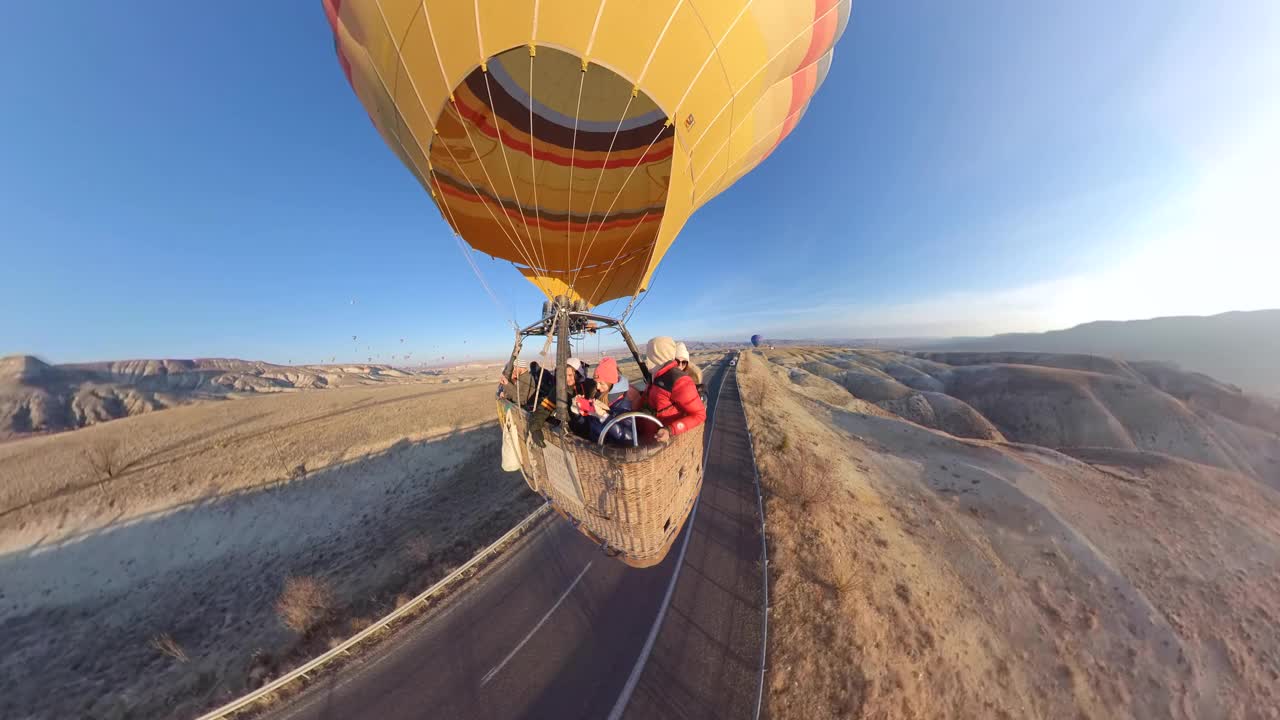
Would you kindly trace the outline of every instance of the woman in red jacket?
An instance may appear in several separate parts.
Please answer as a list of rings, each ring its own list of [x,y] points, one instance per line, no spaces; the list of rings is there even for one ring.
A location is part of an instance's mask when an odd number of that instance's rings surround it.
[[[640,423],[641,428],[650,428],[647,434],[659,443],[667,443],[675,436],[699,427],[706,421],[706,410],[693,379],[680,370],[676,358],[676,343],[671,337],[659,336],[650,340],[646,347],[646,363],[650,368],[652,380],[642,396],[643,408],[662,421],[665,427],[653,432],[651,423]]]

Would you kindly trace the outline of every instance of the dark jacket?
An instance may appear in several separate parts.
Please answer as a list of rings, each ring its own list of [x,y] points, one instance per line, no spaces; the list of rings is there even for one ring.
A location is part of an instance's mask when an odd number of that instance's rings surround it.
[[[529,393],[524,406],[531,411],[536,410],[539,401],[545,398],[555,398],[556,379],[554,372],[541,367],[536,363],[531,363],[530,372],[524,376],[527,380]]]
[[[644,409],[661,420],[673,437],[701,426],[706,421],[706,410],[693,379],[678,369],[677,363],[673,360],[652,373],[652,381],[646,389],[643,396]],[[646,438],[652,438],[658,428],[651,423],[641,423],[641,435]]]
[[[631,404],[623,394],[610,403],[609,416],[603,420],[594,415],[587,418],[587,425],[586,438],[592,442],[598,442],[601,433],[606,425],[613,417],[631,410]],[[606,445],[625,446],[633,446],[634,420],[625,420],[615,424],[610,428],[605,441]]]

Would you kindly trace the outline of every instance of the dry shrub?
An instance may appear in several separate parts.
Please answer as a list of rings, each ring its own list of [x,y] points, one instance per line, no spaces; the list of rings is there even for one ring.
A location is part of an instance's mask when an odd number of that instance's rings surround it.
[[[415,563],[424,564],[430,561],[432,554],[432,545],[428,538],[424,535],[419,534],[412,537],[407,540],[404,545],[404,554],[407,559]]]
[[[187,654],[180,644],[176,642],[170,634],[166,633],[162,633],[151,638],[149,642],[150,646],[162,654],[184,664],[190,659]]]
[[[802,450],[792,466],[792,470],[784,480],[785,492],[788,499],[801,506],[806,511],[819,504],[830,503],[834,498],[837,485],[835,475],[835,465],[830,459],[811,450]]]
[[[842,600],[848,598],[850,594],[857,586],[857,576],[853,568],[849,565],[836,562],[833,566],[829,578],[830,587],[837,597]]]
[[[84,454],[86,461],[89,465],[94,475],[100,483],[115,477],[125,468],[124,454],[122,446],[119,440],[112,438],[103,438],[94,442]]]
[[[283,624],[298,633],[305,634],[327,618],[333,609],[334,598],[332,590],[324,580],[311,576],[289,577],[285,583],[284,591],[276,603],[276,610]]]
[[[791,445],[790,436],[783,432],[781,439],[775,446],[775,451],[779,453],[785,453],[789,452],[792,446]]]

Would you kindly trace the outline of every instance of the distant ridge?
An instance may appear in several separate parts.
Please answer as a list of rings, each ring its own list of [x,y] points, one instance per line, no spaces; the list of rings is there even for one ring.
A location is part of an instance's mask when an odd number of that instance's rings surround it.
[[[437,375],[439,371],[416,372],[379,364],[351,364],[292,366],[228,358],[132,360],[52,365],[30,355],[15,355],[0,358],[0,440],[28,434],[62,431],[193,402],[225,398],[240,395],[406,382]]]
[[[1012,333],[980,338],[952,338],[915,346],[919,349],[961,351],[1011,351],[1103,355],[1131,361],[1154,361],[1174,364],[1186,370],[1203,373],[1248,390],[1280,397],[1280,308],[1245,312],[1231,312],[1210,316],[1177,316],[1131,321],[1096,321],[1061,330],[1038,333]]]

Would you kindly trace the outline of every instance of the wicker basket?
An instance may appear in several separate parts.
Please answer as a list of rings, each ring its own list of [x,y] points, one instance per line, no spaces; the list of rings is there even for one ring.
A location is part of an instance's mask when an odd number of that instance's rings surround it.
[[[699,431],[683,433],[666,445],[634,448],[601,447],[569,433],[547,427],[543,434],[545,447],[538,447],[528,433],[529,413],[505,398],[498,399],[500,422],[509,414],[520,439],[521,467],[527,483],[587,536],[631,567],[650,567],[662,561],[690,513],[702,485],[703,433]]]

